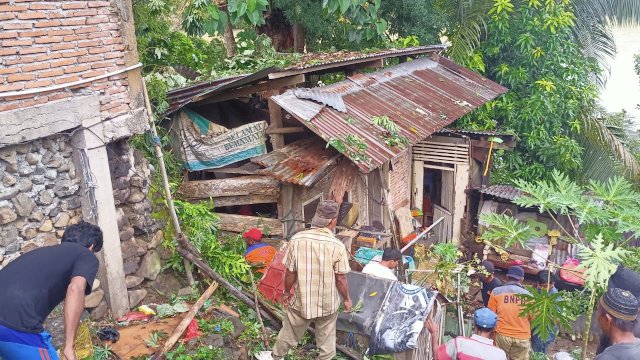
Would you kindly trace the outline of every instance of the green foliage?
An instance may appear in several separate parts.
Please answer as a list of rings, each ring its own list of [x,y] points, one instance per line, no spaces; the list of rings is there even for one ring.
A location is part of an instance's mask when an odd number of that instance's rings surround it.
[[[586,269],[585,273],[586,279],[585,285],[590,289],[606,288],[609,277],[616,271],[617,265],[621,263],[623,258],[629,254],[629,251],[621,247],[614,248],[613,244],[605,245],[602,235],[598,234],[590,243],[590,247],[579,245],[579,254],[583,260],[580,264],[580,268]]]
[[[380,13],[383,18],[387,20],[390,33],[395,34],[400,37],[414,37],[420,44],[437,44],[441,42],[439,36],[443,29],[447,28],[450,22],[445,11],[442,10],[442,2],[434,0],[383,0],[381,6]]]
[[[484,129],[497,127],[514,131],[521,137],[514,152],[497,152],[495,180],[499,182],[510,182],[516,179],[534,180],[548,177],[550,167],[569,173],[580,171],[582,149],[571,134],[580,131],[582,119],[593,108],[597,95],[596,88],[590,78],[599,72],[598,64],[591,59],[585,57],[573,39],[572,30],[574,16],[570,4],[563,2],[547,2],[496,0],[489,11],[490,17],[487,24],[487,37],[470,57],[473,64],[481,64],[487,76],[510,89],[508,93],[493,101],[458,122],[457,126]]]
[[[190,0],[184,11],[182,26],[187,33],[199,36],[206,35],[215,36],[224,32],[224,28],[230,23],[238,25],[244,23],[254,26],[264,25],[264,13],[268,10],[269,2],[266,0],[229,0],[227,4],[227,10],[232,19],[229,19],[227,12],[219,8],[216,3],[209,0]]]
[[[534,231],[527,225],[510,216],[502,214],[490,213],[485,213],[481,215],[480,220],[489,225],[487,229],[481,235],[482,240],[495,244],[509,247],[517,243],[523,245],[529,239],[536,236],[535,235]]]
[[[531,327],[535,334],[544,340],[548,339],[553,334],[554,328],[551,324],[559,324],[565,328],[570,328],[569,322],[570,318],[561,310],[572,306],[559,292],[553,293],[548,292],[546,288],[538,289],[532,288],[528,288],[530,294],[522,294],[523,304],[521,308],[520,316],[531,318]]]
[[[234,332],[234,327],[233,323],[229,320],[225,318],[213,318],[212,320],[198,319],[198,324],[201,331],[207,334],[213,332],[221,334],[223,336],[227,336]]]
[[[218,240],[217,235],[219,218],[216,214],[212,212],[213,204],[203,203],[197,203],[193,204],[188,202],[175,201],[175,208],[184,231],[189,239],[199,250],[203,258],[210,264],[213,269],[226,278],[243,278],[249,274],[249,265],[244,261],[244,257],[241,254],[226,250]]]
[[[361,137],[357,135],[349,134],[345,136],[344,140],[337,138],[333,138],[328,141],[327,146],[333,146],[336,150],[350,158],[352,160],[358,162],[366,162],[370,160],[369,156],[365,154],[368,146]]]
[[[168,352],[165,356],[167,360],[219,360],[223,359],[223,349],[210,346],[202,346],[197,349],[195,354],[190,354],[184,344],[180,343],[175,350]]]
[[[246,29],[237,33],[236,40],[236,55],[229,59],[225,59],[225,68],[218,69],[214,70],[216,77],[233,74],[258,71],[270,67],[286,68],[299,57],[297,55],[283,54],[276,52],[272,45],[271,40],[267,35],[257,35],[254,29]]]
[[[341,20],[350,25],[348,31],[349,41],[355,43],[359,43],[363,41],[371,42],[377,39],[385,39],[388,23],[380,15],[381,0],[323,0],[322,4],[325,11],[328,15],[336,15]]]
[[[94,346],[93,349],[94,354],[92,359],[95,360],[107,360],[111,359],[114,355],[110,346],[109,345],[105,345],[103,346]]]
[[[403,148],[409,145],[410,143],[409,139],[404,136],[400,135],[400,127],[386,115],[381,116],[375,116],[371,118],[371,123],[380,127],[385,130],[385,132],[382,137],[383,140],[388,147],[393,147],[397,146]]]
[[[461,262],[463,255],[456,245],[451,243],[437,243],[432,248],[427,250],[427,258],[435,260],[434,271],[436,278],[436,288],[446,296],[449,296],[455,293],[457,286],[458,274],[461,273],[460,280],[460,285],[461,293],[467,293],[469,289],[469,276],[465,275],[475,270],[475,266],[478,262],[475,257],[474,260],[465,263]]]
[[[162,341],[168,337],[168,333],[161,331],[152,331],[150,335],[149,339],[145,339],[145,343],[147,347],[154,348],[158,348],[162,343]]]

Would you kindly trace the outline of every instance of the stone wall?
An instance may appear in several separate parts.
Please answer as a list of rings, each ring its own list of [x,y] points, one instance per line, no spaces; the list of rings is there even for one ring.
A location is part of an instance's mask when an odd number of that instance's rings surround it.
[[[47,138],[20,145],[11,146],[0,149],[0,263],[2,267],[22,254],[39,247],[58,244],[66,226],[79,222],[82,216],[79,189],[80,176],[72,160],[73,149],[67,136],[52,136]]]
[[[161,249],[163,233],[160,229],[165,225],[152,217],[152,205],[148,196],[153,168],[144,157],[142,153],[131,148],[125,139],[108,145],[108,153],[115,204],[117,209],[118,223],[126,282],[129,292],[130,306],[135,307],[146,295],[146,291],[143,287],[145,281],[155,281],[161,269],[161,261],[171,254]]]

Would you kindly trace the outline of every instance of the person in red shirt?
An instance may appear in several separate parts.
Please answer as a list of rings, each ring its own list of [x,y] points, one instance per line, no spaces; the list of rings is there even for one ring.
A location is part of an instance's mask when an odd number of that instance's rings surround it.
[[[507,360],[505,352],[499,348],[493,345],[492,334],[498,319],[496,314],[488,308],[484,307],[474,311],[474,319],[475,333],[469,338],[461,336],[451,340],[444,344],[438,346],[439,330],[431,318],[426,321],[425,328],[432,334],[432,350],[434,360]]]

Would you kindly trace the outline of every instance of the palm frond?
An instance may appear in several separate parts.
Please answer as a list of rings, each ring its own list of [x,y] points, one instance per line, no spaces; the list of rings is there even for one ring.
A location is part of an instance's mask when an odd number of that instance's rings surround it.
[[[489,0],[450,0],[448,5],[444,8],[452,10],[450,16],[453,25],[451,29],[444,30],[450,45],[447,55],[457,62],[462,63],[467,60],[474,50],[479,44],[483,36],[486,32],[486,21],[493,2]]]

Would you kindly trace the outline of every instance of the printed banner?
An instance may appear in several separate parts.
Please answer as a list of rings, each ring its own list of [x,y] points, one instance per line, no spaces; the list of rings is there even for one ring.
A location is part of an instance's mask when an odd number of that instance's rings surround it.
[[[264,121],[251,123],[232,129],[228,129],[212,123],[196,113],[188,110],[184,110],[177,116],[182,157],[186,168],[191,171],[217,168],[266,153],[265,140],[265,131],[268,124]]]

